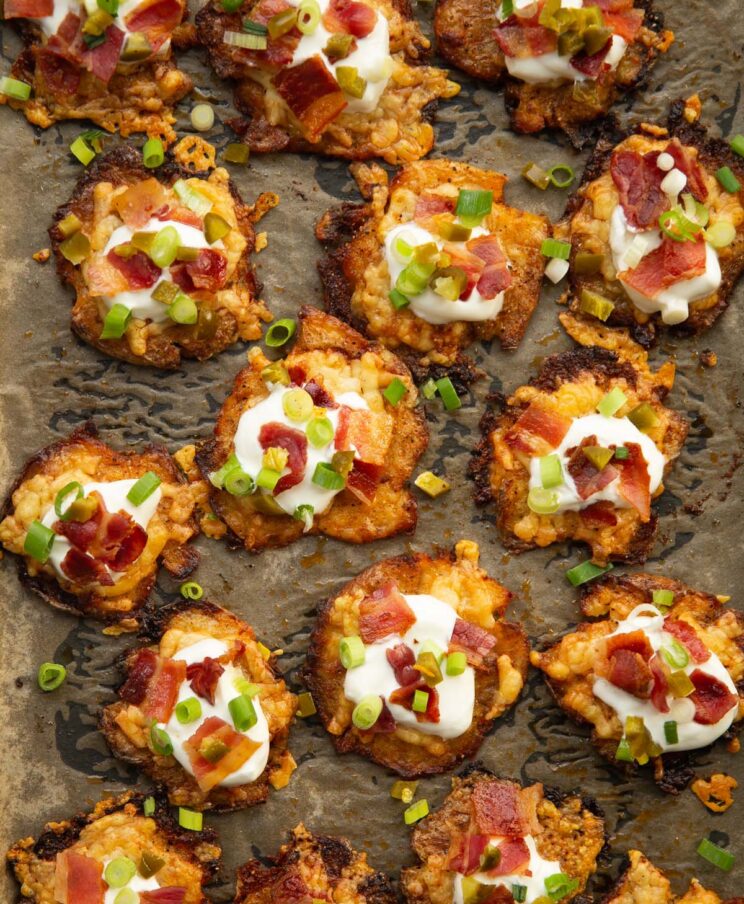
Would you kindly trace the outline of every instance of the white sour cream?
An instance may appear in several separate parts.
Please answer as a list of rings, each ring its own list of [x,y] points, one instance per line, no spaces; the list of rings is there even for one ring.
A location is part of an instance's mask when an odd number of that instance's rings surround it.
[[[88,495],[93,491],[97,491],[101,496],[108,511],[114,513],[122,511],[126,513],[146,531],[162,497],[161,487],[156,488],[151,495],[137,507],[127,498],[127,494],[137,482],[136,478],[103,483],[93,482],[83,484],[84,496]],[[63,536],[56,534],[48,561],[60,576],[66,577],[60,566],[71,546],[70,542]],[[44,525],[50,528],[59,519],[52,504],[41,520]],[[74,494],[70,494],[62,507],[63,511],[74,501]],[[111,576],[116,580],[120,573],[114,572],[108,569]]]
[[[637,308],[646,313],[660,312],[662,321],[670,325],[681,323],[689,317],[689,304],[716,291],[721,283],[721,269],[716,251],[706,242],[706,267],[704,273],[690,279],[678,281],[651,299],[620,280],[626,293]],[[643,258],[662,244],[662,235],[659,229],[639,230],[629,225],[622,205],[618,204],[613,211],[610,221],[610,244],[615,270],[619,273],[629,269],[626,259],[627,253],[635,239],[640,236],[646,244]],[[676,198],[670,202],[670,208],[676,204]]]
[[[121,886],[117,888],[106,888],[104,893],[103,904],[115,904],[117,897],[123,888],[130,889],[135,892],[152,891],[161,887],[155,876],[146,879],[139,875],[139,873],[136,873],[125,886]],[[114,858],[107,858],[103,863],[104,871],[108,864]]]
[[[558,494],[559,502],[558,512],[570,510],[576,511],[603,500],[609,501],[617,508],[627,508],[631,506],[619,493],[619,476],[600,491],[583,500],[579,496],[573,479],[569,473],[567,450],[579,446],[585,437],[596,435],[597,445],[605,447],[614,446],[618,447],[631,443],[639,444],[648,469],[651,495],[658,489],[663,477],[665,458],[650,438],[639,430],[628,418],[606,417],[600,414],[592,414],[574,419],[562,442],[553,452],[560,457],[564,483],[551,489]],[[530,459],[530,477],[529,488],[542,487],[539,456]]]
[[[428,287],[421,294],[410,296],[409,309],[425,322],[436,325],[459,321],[477,322],[494,319],[499,313],[503,305],[504,292],[500,292],[492,299],[484,299],[475,287],[467,300],[448,301]],[[406,265],[398,260],[393,252],[394,243],[398,237],[412,246],[435,242],[441,250],[444,245],[443,239],[432,234],[427,230],[411,221],[394,227],[385,236],[385,255],[392,287]],[[488,231],[477,226],[471,233],[471,238],[488,235]]]
[[[194,693],[187,678],[180,686],[177,703],[196,696],[201,706],[201,718],[184,725],[178,722],[174,710],[168,722],[158,724],[169,734],[173,747],[173,755],[187,773],[194,775],[188,755],[183,744],[197,732],[205,720],[216,716],[234,728],[228,706],[229,702],[240,694],[234,683],[235,679],[244,677],[242,670],[226,664],[216,686],[214,706]],[[221,787],[232,787],[253,782],[262,774],[268,761],[270,742],[268,725],[258,695],[252,698],[257,717],[257,723],[242,734],[261,745],[244,764],[220,783]],[[212,638],[206,638],[179,651],[173,658],[191,664],[201,662],[207,657],[217,659],[228,651],[227,644]]]
[[[69,13],[79,16],[86,5],[76,0],[54,0],[54,7],[52,15],[35,20],[40,26],[44,34],[48,37],[56,33],[60,25]],[[143,0],[124,0],[120,4],[113,24],[126,34],[130,33],[126,25],[125,20],[136,8],[143,4]],[[98,8],[93,4],[92,9]]]
[[[422,644],[429,642],[435,643],[445,654],[449,646],[457,615],[454,609],[444,602],[428,594],[403,595],[416,617],[416,622],[403,636],[393,635],[365,647],[365,662],[361,665],[347,670],[344,685],[344,695],[355,704],[367,696],[375,694],[384,697],[392,716],[398,724],[446,739],[459,737],[470,727],[473,716],[475,685],[474,670],[469,665],[459,676],[449,676],[443,671],[443,679],[436,687],[439,699],[440,722],[418,722],[414,712],[389,701],[390,694],[399,687],[393,669],[387,660],[386,652],[401,643],[408,645],[417,657]]]
[[[730,728],[739,708],[736,704],[717,723],[706,725],[694,722],[695,704],[687,698],[675,698],[669,693],[666,698],[671,710],[667,713],[661,713],[650,700],[642,700],[617,687],[603,678],[597,678],[593,685],[593,694],[614,710],[624,727],[627,716],[641,717],[654,742],[665,751],[685,751],[701,748],[712,743]],[[616,630],[609,637],[641,630],[645,633],[654,651],[658,651],[663,646],[669,646],[675,638],[663,630],[664,615],[657,609],[647,604],[636,607],[625,620],[619,622]],[[714,677],[723,683],[729,691],[738,697],[736,688],[728,672],[716,654],[710,651],[710,657],[705,663],[696,663],[691,658],[684,670],[688,675],[695,670],[700,670]],[[664,723],[671,720],[677,721],[678,743],[670,744],[665,738]]]
[[[486,873],[476,873],[472,875],[480,884],[494,886],[503,886],[510,890],[512,886],[517,885],[526,887],[526,893],[525,904],[532,904],[536,899],[546,896],[545,879],[563,871],[560,862],[547,860],[541,856],[537,849],[533,835],[528,835],[523,837],[530,853],[530,860],[526,867],[532,875],[522,875],[490,876]],[[462,887],[463,874],[456,873],[454,877],[453,904],[464,904],[464,897]],[[504,839],[498,837],[488,840],[491,845],[498,846]]]
[[[315,31],[309,35],[303,35],[294,53],[292,64],[296,66],[318,54],[326,68],[337,79],[336,71],[339,66],[356,68],[360,77],[364,78],[367,82],[363,97],[354,98],[346,94],[347,106],[343,112],[373,112],[376,108],[392,73],[393,63],[390,52],[389,27],[387,17],[376,11],[376,23],[370,34],[363,38],[356,38],[357,47],[348,57],[333,63],[323,53],[331,33],[324,26],[322,16],[330,5],[330,0],[318,0],[321,13],[321,19]],[[289,0],[295,6],[299,6],[301,0]]]
[[[112,296],[101,296],[108,310],[115,304],[121,304],[130,309],[134,318],[156,322],[168,321],[168,305],[154,300],[152,294],[161,282],[170,280],[170,268],[166,267],[162,270],[158,281],[150,288],[122,292]],[[163,221],[153,218],[138,231],[149,232],[158,232],[167,226],[172,226],[177,230],[181,245],[200,249],[212,247],[216,249],[224,247],[221,240],[210,246],[203,231],[193,226],[173,220]],[[116,246],[129,242],[135,231],[123,224],[112,233],[102,253],[103,259]]]
[[[274,383],[268,396],[242,413],[234,439],[235,453],[243,470],[254,479],[261,469],[264,451],[259,442],[260,429],[266,424],[276,422],[304,433],[307,424],[290,420],[283,410],[282,398],[289,389]],[[299,505],[312,505],[315,515],[325,512],[340,490],[325,489],[312,482],[312,478],[318,462],[330,463],[336,449],[333,440],[326,446],[319,449],[307,442],[307,461],[302,481],[294,486],[273,497],[280,507],[289,514],[293,514]],[[370,409],[367,403],[357,392],[346,392],[334,399],[339,407],[326,409],[326,416],[332,424],[335,432],[338,427],[340,406],[356,409]],[[289,473],[288,467],[283,473]]]

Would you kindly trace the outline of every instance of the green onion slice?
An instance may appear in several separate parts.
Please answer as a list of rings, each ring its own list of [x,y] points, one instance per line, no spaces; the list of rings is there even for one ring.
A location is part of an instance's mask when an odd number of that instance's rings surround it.
[[[729,166],[725,166],[718,169],[715,175],[719,182],[726,192],[731,193],[737,193],[742,186]]]
[[[192,325],[198,322],[198,309],[194,299],[180,291],[175,300],[168,308],[168,316],[176,323],[186,325]]]
[[[345,484],[344,478],[339,474],[328,464],[324,462],[318,462],[312,477],[312,482],[318,486],[328,490],[340,490],[344,488]]]
[[[399,310],[404,308],[410,304],[410,299],[395,287],[389,293],[389,299],[396,310]]]
[[[527,886],[515,884],[511,886],[511,890],[512,896],[516,904],[523,904],[523,902],[526,902],[527,894]]]
[[[680,242],[693,240],[697,234],[701,231],[701,225],[689,219],[682,212],[678,207],[661,214],[658,219],[659,230],[673,240]]]
[[[740,156],[744,157],[744,135],[738,134],[729,142],[731,148],[734,152]]]
[[[344,637],[340,640],[339,647],[339,656],[342,666],[346,669],[356,668],[365,662],[365,646],[360,636],[354,636]]]
[[[228,473],[241,467],[236,455],[233,452],[228,458],[221,468],[209,475],[210,482],[218,489],[224,488],[225,479]]]
[[[717,249],[726,247],[732,243],[736,237],[736,228],[730,221],[724,220],[719,220],[707,228],[704,232],[705,240],[713,247]]]
[[[604,396],[596,406],[599,413],[606,417],[614,416],[627,402],[627,398],[621,389],[615,387]]]
[[[230,470],[224,477],[223,486],[226,491],[231,495],[238,497],[246,496],[254,492],[256,484],[250,475],[249,475],[239,466]]]
[[[138,506],[148,499],[160,485],[162,481],[160,477],[152,471],[148,471],[141,477],[137,481],[130,489],[127,494],[127,498],[133,505]]]
[[[70,145],[70,150],[79,162],[86,166],[94,159],[96,155],[94,151],[83,137],[79,135]]]
[[[242,694],[229,701],[228,707],[235,729],[240,732],[245,732],[256,725],[258,719],[254,704],[251,698]]]
[[[84,490],[82,485],[76,481],[72,481],[62,488],[57,494],[54,501],[54,507],[55,513],[61,520],[65,520],[65,509],[63,508],[65,500],[74,493],[74,499],[81,499],[84,495]]]
[[[672,720],[664,722],[664,731],[665,739],[668,744],[677,744],[679,740],[678,735],[678,725],[676,721]]]
[[[277,40],[289,32],[295,27],[297,20],[297,10],[293,8],[289,8],[271,17],[268,22],[268,31],[269,37],[273,40]]]
[[[457,651],[447,655],[445,670],[447,675],[453,677],[464,673],[467,666],[467,658],[465,652]]]
[[[37,674],[37,682],[42,691],[46,692],[50,692],[61,686],[65,681],[67,672],[65,667],[59,664],[51,662],[44,662],[39,666]]]
[[[180,724],[188,724],[194,721],[200,717],[202,713],[202,709],[200,701],[195,697],[190,697],[178,703],[175,708],[175,714],[177,719]]]
[[[532,161],[522,168],[521,175],[534,186],[542,190],[546,190],[551,183],[550,177],[546,171]]]
[[[127,857],[118,857],[108,862],[103,873],[103,877],[105,881],[110,888],[121,888],[127,885],[137,872],[136,863]]]
[[[296,520],[303,522],[304,527],[303,532],[310,531],[313,525],[314,513],[314,507],[309,504],[301,504],[295,508],[292,516]]]
[[[568,260],[570,256],[571,244],[555,239],[549,238],[543,240],[541,244],[541,254],[546,257],[551,258],[555,258],[563,260]]]
[[[667,589],[657,589],[652,592],[652,600],[655,606],[668,607],[672,605],[674,601],[674,592]]]
[[[203,826],[203,814],[183,807],[179,807],[178,816],[179,825],[183,828],[192,831],[201,831]]]
[[[170,756],[173,752],[173,747],[171,739],[165,730],[160,728],[153,721],[150,731],[150,738],[153,750],[157,755],[164,756]]]
[[[489,190],[481,190],[461,189],[459,193],[455,211],[456,215],[465,226],[471,227],[480,225],[484,217],[490,213],[493,205],[493,192]]]
[[[431,400],[436,396],[437,392],[437,385],[435,381],[430,377],[421,387],[421,391],[423,395],[427,400]]]
[[[162,164],[164,160],[164,149],[162,141],[156,138],[151,138],[146,141],[143,147],[143,163],[146,168],[154,169]]]
[[[422,690],[416,690],[411,704],[413,712],[420,713],[425,713],[427,709],[429,700],[429,693]]]
[[[573,879],[561,872],[552,875],[545,878],[545,889],[550,898],[557,901],[579,888],[579,879]]]
[[[560,457],[555,452],[540,458],[539,463],[541,480],[543,488],[550,489],[561,485],[564,481]]]
[[[426,799],[421,799],[407,808],[404,812],[404,821],[406,825],[411,825],[416,823],[428,815],[429,811],[429,806]]]
[[[158,231],[154,239],[150,248],[149,255],[152,261],[159,267],[163,268],[168,267],[175,261],[180,243],[180,238],[178,232],[174,226],[166,226]]]
[[[396,376],[383,391],[382,394],[387,401],[393,406],[397,406],[406,394],[407,390],[405,384]]]
[[[689,655],[684,647],[676,639],[672,639],[667,645],[661,647],[661,652],[662,656],[669,666],[675,670],[685,668],[689,663]]]
[[[558,511],[560,502],[558,493],[554,490],[541,487],[531,487],[528,493],[527,504],[531,511],[541,515],[548,515],[553,514]]]
[[[575,173],[572,167],[566,164],[559,164],[550,168],[547,172],[547,176],[554,187],[561,189],[568,188],[573,182],[575,178]],[[562,176],[556,174],[563,174]]]
[[[131,309],[120,303],[115,303],[107,313],[104,319],[103,326],[99,339],[117,339],[122,337],[125,332],[132,315]]]
[[[436,388],[443,401],[446,410],[451,411],[459,409],[462,405],[461,401],[450,378],[445,377],[435,381]]]
[[[573,586],[579,586],[605,574],[614,568],[611,562],[604,566],[597,565],[590,561],[586,561],[573,567],[565,572],[565,576]]]
[[[185,599],[198,600],[202,598],[205,592],[199,583],[193,581],[183,583],[180,587],[180,593]]]
[[[703,838],[698,846],[697,853],[709,862],[723,871],[728,872],[732,869],[735,859],[733,854],[717,845],[708,838]]]
[[[179,179],[173,185],[173,190],[182,203],[198,215],[204,217],[211,210],[212,202],[202,193],[190,185],[183,179]]]
[[[289,390],[282,395],[282,407],[285,414],[290,420],[300,423],[307,421],[311,416],[315,406],[311,395],[305,390],[301,388],[295,388]]]
[[[623,737],[619,743],[615,755],[615,760],[623,762],[633,762],[633,756],[627,738]]]
[[[268,347],[281,347],[293,336],[296,330],[296,321],[289,318],[285,318],[277,321],[270,326],[265,335],[265,342]]]
[[[52,530],[44,525],[39,521],[35,520],[30,525],[24,541],[24,553],[30,556],[42,564],[48,560],[56,535]]]
[[[614,453],[614,457],[619,460],[624,460],[629,458],[629,451],[626,447],[622,446],[616,448]]]
[[[303,35],[308,35],[313,34],[316,30],[320,21],[321,15],[320,9],[316,0],[302,0],[297,11],[297,27]]]
[[[364,697],[356,705],[352,713],[352,722],[354,726],[361,730],[368,730],[376,723],[382,711],[383,702],[381,697],[377,695],[369,695]]]
[[[0,77],[0,94],[15,100],[24,101],[28,100],[31,94],[31,86],[25,82],[6,76]]]
[[[262,466],[256,477],[256,486],[269,491],[273,491],[281,477],[281,472],[268,468]],[[229,480],[233,475],[228,475]]]
[[[335,433],[332,422],[327,417],[315,417],[310,420],[306,428],[307,439],[314,448],[323,448],[329,444],[333,439]]]
[[[148,796],[143,803],[143,814],[148,817],[153,815],[156,809],[156,805],[154,797]]]

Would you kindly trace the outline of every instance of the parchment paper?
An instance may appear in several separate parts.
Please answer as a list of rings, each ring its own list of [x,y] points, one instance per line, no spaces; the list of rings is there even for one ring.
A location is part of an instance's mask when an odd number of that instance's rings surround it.
[[[1,493],[5,492],[29,454],[92,417],[106,440],[121,447],[158,439],[172,450],[209,433],[216,413],[246,355],[242,345],[204,364],[189,362],[175,374],[116,363],[76,340],[69,331],[70,293],[58,283],[52,263],[41,266],[30,255],[48,244],[46,230],[55,207],[68,198],[81,169],[66,148],[84,126],[72,122],[41,133],[5,106],[0,109],[0,257]],[[497,541],[490,514],[475,508],[464,472],[488,389],[512,389],[527,380],[544,356],[571,346],[557,322],[559,289],[547,287],[519,352],[505,355],[496,347],[475,349],[487,376],[454,416],[429,403],[431,446],[420,467],[446,474],[454,490],[434,503],[421,498],[417,534],[359,548],[313,538],[255,558],[201,537],[202,562],[196,576],[211,597],[251,623],[269,646],[287,651],[281,662],[291,683],[303,658],[316,604],[365,567],[387,556],[471,537],[480,543],[484,565],[517,595],[510,618],[522,620],[533,642],[566,630],[579,619],[574,592],[562,574],[585,555],[583,548],[556,547],[511,558]],[[0,770],[0,848],[39,830],[47,819],[63,818],[127,787],[149,787],[137,773],[112,759],[95,727],[98,708],[113,698],[113,661],[133,639],[103,637],[99,626],[57,613],[21,589],[7,555],[1,565],[3,618],[0,640]],[[660,793],[647,776],[628,783],[595,755],[582,731],[567,722],[534,671],[518,706],[498,724],[481,749],[481,759],[498,773],[593,794],[605,810],[613,855],[592,884],[597,898],[617,873],[623,852],[637,846],[669,873],[679,894],[693,874],[724,896],[744,891],[744,843],[740,832],[744,803],[744,755],[728,755],[722,743],[699,759],[699,773],[726,770],[742,783],[735,806],[722,816],[711,815],[688,790],[676,798]],[[742,548],[742,345],[744,286],[739,287],[731,309],[700,340],[661,343],[653,358],[675,355],[680,371],[670,403],[692,419],[689,441],[660,503],[662,531],[647,570],[668,574],[713,593],[732,594],[735,606],[744,575]],[[312,830],[341,834],[368,851],[373,865],[394,875],[412,859],[401,804],[388,795],[394,777],[356,756],[338,757],[315,718],[295,725],[290,745],[300,766],[288,787],[260,807],[206,821],[220,832],[226,871],[211,895],[215,903],[232,900],[234,868],[248,858],[273,854],[289,830],[302,819]],[[358,198],[344,163],[305,156],[255,156],[247,168],[233,167],[233,176],[247,201],[263,190],[278,190],[282,203],[263,222],[270,244],[256,259],[265,297],[276,316],[292,316],[300,303],[320,303],[313,223],[330,204]],[[704,121],[723,136],[744,131],[741,91],[742,9],[739,0],[658,0],[678,41],[655,68],[647,92],[617,111],[624,120],[664,120],[670,101],[699,90],[704,102]],[[439,109],[436,152],[502,171],[513,179],[506,192],[507,202],[559,217],[566,194],[533,190],[518,177],[524,162],[570,162],[579,172],[585,158],[552,137],[517,137],[508,131],[501,94],[454,74],[464,87],[459,97]],[[211,136],[221,146],[232,138],[221,122],[231,117],[230,90],[209,72],[198,50],[181,57],[203,95],[215,103],[218,122]],[[694,853],[700,838],[712,831],[739,856],[733,871],[726,876]],[[35,670],[44,659],[66,662],[69,676],[61,691],[44,696],[36,686]],[[436,807],[449,788],[448,776],[422,782],[418,792]],[[163,575],[156,590],[158,602],[174,601],[178,587]],[[15,901],[18,887],[9,876],[0,878],[2,900]],[[6,67],[18,43],[7,26],[2,37]],[[698,359],[706,347],[717,351],[719,366],[706,370]],[[179,125],[188,131],[189,101],[180,110]],[[430,8],[418,9],[428,24]]]

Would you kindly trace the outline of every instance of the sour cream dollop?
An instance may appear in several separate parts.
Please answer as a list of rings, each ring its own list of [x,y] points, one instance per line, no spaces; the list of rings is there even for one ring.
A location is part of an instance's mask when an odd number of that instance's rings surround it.
[[[396,634],[365,646],[365,662],[361,665],[347,670],[344,683],[344,695],[355,704],[370,695],[379,695],[384,698],[392,716],[398,724],[446,739],[459,737],[470,727],[473,716],[475,685],[474,669],[468,665],[461,675],[449,676],[443,669],[443,680],[436,685],[439,699],[440,722],[418,722],[415,713],[402,706],[390,702],[389,697],[399,686],[393,669],[387,659],[386,652],[402,642],[411,648],[417,657],[426,642],[433,643],[445,653],[448,649],[457,618],[455,610],[446,603],[428,594],[403,595],[417,620],[403,636]]]

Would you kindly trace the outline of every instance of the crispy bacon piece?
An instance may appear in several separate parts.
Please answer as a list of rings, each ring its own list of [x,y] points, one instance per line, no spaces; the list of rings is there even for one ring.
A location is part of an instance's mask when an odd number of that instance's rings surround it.
[[[197,256],[196,260],[178,263],[171,266],[170,270],[171,278],[182,290],[188,294],[201,290],[215,292],[224,285],[227,275],[227,257],[223,252],[217,249],[200,249]]]
[[[683,620],[667,617],[664,622],[663,630],[677,639],[686,649],[694,662],[699,663],[706,662],[710,657],[710,652],[691,625]]]
[[[148,37],[159,36],[168,37],[180,22],[183,15],[183,10],[178,0],[150,0],[137,6],[125,19],[127,29],[131,32],[146,32]]]
[[[323,24],[330,33],[343,33],[350,34],[359,39],[367,37],[375,27],[377,19],[377,13],[367,4],[353,0],[332,0],[322,17]]]
[[[478,667],[482,665],[484,660],[496,643],[496,639],[490,633],[476,625],[458,617],[455,622],[449,646],[450,651],[460,651],[465,653],[471,666]]]
[[[571,426],[571,419],[556,412],[543,407],[538,402],[532,402],[515,423],[505,434],[504,442],[515,450],[530,455],[541,455],[546,454],[559,446]]]
[[[55,861],[54,884],[54,899],[61,904],[103,904],[105,890],[102,877],[103,863],[69,848],[57,854]]]
[[[208,701],[213,706],[215,702],[215,693],[220,676],[224,673],[224,666],[217,660],[207,656],[200,662],[189,664],[186,670],[186,676],[190,683],[191,688],[197,696]]]
[[[213,715],[204,721],[197,731],[184,744],[196,780],[201,790],[208,792],[243,765],[261,745],[235,730],[223,720]],[[201,744],[209,738],[224,744],[229,751],[215,763],[209,762],[200,752]]]
[[[334,409],[338,407],[332,396],[315,380],[306,382],[303,388],[311,397],[316,406],[325,408]]]
[[[18,18],[42,18],[53,15],[54,10],[54,0],[7,0],[4,4],[3,14],[5,19]]]
[[[111,586],[115,583],[105,565],[105,564],[73,546],[68,551],[60,564],[61,570],[68,579],[82,586],[86,586],[93,583],[97,583],[103,586]]]
[[[274,488],[273,494],[277,495],[300,483],[303,478],[307,461],[307,436],[302,432],[278,422],[270,422],[262,426],[259,435],[259,442],[263,450],[273,447],[285,449],[290,454],[286,466],[291,472],[281,477]]]
[[[611,656],[617,651],[621,649],[627,650],[639,654],[646,663],[653,654],[653,649],[647,636],[643,630],[639,629],[631,632],[614,635],[605,639],[605,650],[607,657]]]
[[[656,164],[656,155],[650,154],[642,155],[633,151],[621,150],[612,154],[610,165],[611,176],[620,196],[620,201],[628,223],[635,228],[644,228],[657,225],[659,216],[668,209],[668,199],[660,187],[664,174]]]
[[[46,86],[52,94],[72,96],[77,93],[80,84],[81,74],[77,63],[51,46],[35,48],[37,67]]]
[[[606,26],[612,28],[613,32],[623,38],[629,43],[634,41],[643,23],[645,13],[643,9],[634,9],[632,0],[595,0],[602,11],[604,21]]]
[[[203,218],[196,213],[181,205],[175,205],[171,206],[167,204],[153,212],[152,216],[161,221],[173,220],[193,227],[203,231],[204,224]]]
[[[487,875],[494,877],[499,876],[518,875],[524,872],[530,861],[530,852],[523,838],[505,838],[498,846],[500,857],[498,864],[487,871]]]
[[[617,461],[617,466],[620,473],[618,492],[625,500],[637,510],[644,524],[650,519],[651,509],[650,480],[647,464],[639,444],[628,442],[624,445],[628,452],[628,458]]]
[[[703,202],[707,199],[708,193],[703,176],[703,172],[691,150],[685,146],[675,137],[668,144],[665,151],[673,157],[675,167],[684,173],[687,178],[686,190],[690,192],[698,201]],[[653,156],[658,160],[658,153]]]
[[[597,78],[601,71],[612,44],[611,37],[600,50],[591,55],[582,52],[574,56],[570,60],[571,66],[583,74],[593,79]]]
[[[403,635],[416,623],[415,614],[394,582],[390,581],[362,600],[359,607],[359,633],[364,643],[369,644],[394,634]]]
[[[127,703],[138,705],[144,701],[149,683],[155,673],[158,663],[158,656],[151,649],[141,649],[137,654],[128,671],[127,678],[119,691],[120,698]]]
[[[447,868],[452,871],[465,875],[470,875],[478,870],[483,853],[488,845],[489,839],[487,835],[468,832],[459,836],[452,844],[448,855]]]
[[[624,283],[648,298],[654,298],[676,282],[691,279],[704,273],[706,268],[706,258],[705,241],[701,238],[695,241],[678,241],[665,237],[661,245],[642,258],[640,263],[636,268],[619,273],[618,278]]]
[[[139,651],[128,671],[127,679],[119,690],[119,696],[125,702],[138,706],[149,716],[162,723],[167,722],[177,701],[179,687],[186,677],[186,665],[183,661],[160,657],[153,650],[145,649]]]
[[[362,504],[368,505],[373,502],[379,481],[380,473],[381,469],[376,466],[369,466],[365,463],[359,460],[355,460],[353,469],[348,476],[346,482],[346,489],[354,495]]]
[[[430,229],[434,229],[437,217],[443,214],[449,214],[454,212],[455,208],[455,200],[432,192],[424,191],[417,199],[413,217],[414,221],[424,228]]]
[[[117,254],[114,248],[106,255],[106,261],[122,275],[126,282],[126,288],[130,290],[136,290],[149,288],[155,285],[161,274],[161,268],[154,264],[145,252],[139,251],[127,258]],[[91,285],[91,267],[88,274],[88,287],[92,294],[111,294],[110,291],[100,292],[101,285],[95,283]]]
[[[508,261],[497,238],[491,235],[486,235],[468,241],[466,246],[468,250],[484,261],[485,266],[477,282],[476,286],[479,293],[484,299],[493,299],[501,292],[505,291],[511,285],[512,279],[508,266]]]
[[[416,663],[416,658],[413,650],[407,644],[401,643],[386,651],[386,656],[387,660],[394,672],[396,680],[400,686],[406,686],[417,682],[420,678],[420,673],[412,666]]]
[[[382,709],[380,715],[372,727],[368,730],[374,733],[393,733],[396,729],[396,723],[384,699],[383,698]]]
[[[168,197],[164,186],[153,176],[132,185],[112,199],[111,205],[125,224],[135,230],[141,229],[159,211],[168,209],[167,202]]]
[[[543,795],[543,785],[538,783],[523,789],[510,782],[498,779],[475,783],[471,799],[475,821],[478,831],[490,837],[496,836],[519,837],[538,833],[542,830],[537,817],[536,807]]]
[[[310,141],[317,141],[327,126],[343,111],[347,104],[344,94],[336,80],[323,63],[319,56],[314,56],[298,65],[282,70],[271,79],[279,94],[302,126]]]
[[[422,713],[416,711],[415,715],[418,722],[436,723],[440,722],[439,697],[436,687],[431,687],[424,680],[420,680],[415,683],[395,689],[389,696],[389,702],[403,707],[411,711],[415,694],[419,690],[428,694],[426,711]]]
[[[240,49],[238,52],[240,60],[255,64],[259,68],[266,68],[278,70],[291,65],[295,51],[302,36],[296,26],[286,34],[277,39],[268,39],[267,49],[258,51]],[[250,11],[250,19],[259,24],[267,25],[272,17],[294,7],[285,0],[260,0]]]
[[[85,66],[92,74],[107,84],[116,70],[125,38],[125,32],[113,24],[106,29],[104,42],[83,54]]]
[[[567,469],[573,480],[579,497],[584,500],[601,491],[618,477],[619,471],[611,464],[607,464],[600,472],[583,452],[585,446],[596,446],[598,442],[595,434],[582,439],[580,445],[568,451],[569,459]]]
[[[639,654],[627,649],[619,649],[610,658],[608,668],[605,676],[610,683],[632,695],[647,700],[651,695],[653,684],[653,678],[650,667]]]
[[[649,667],[653,677],[653,685],[651,693],[651,700],[656,709],[663,713],[669,712],[669,705],[667,701],[668,685],[667,674],[664,665],[658,655],[654,655],[649,662]]]
[[[53,530],[58,534],[67,538],[71,545],[109,566],[114,571],[123,571],[136,560],[145,548],[147,541],[147,532],[125,512],[109,513],[102,498],[95,490],[91,495],[98,498],[98,507],[94,515],[85,522],[65,521],[54,522]]]
[[[557,50],[557,34],[551,30],[539,24],[539,13],[530,18],[524,18],[513,15],[509,17],[497,26],[494,35],[496,40],[505,56],[520,58],[539,56]]]
[[[384,464],[391,439],[392,421],[391,415],[384,411],[371,411],[367,409],[352,409],[342,405],[339,414],[338,426],[334,440],[335,448],[340,451],[349,451],[353,446],[360,461],[380,467]]]
[[[155,890],[139,892],[139,904],[184,904],[186,897],[187,889],[183,887],[167,886]]]
[[[608,501],[600,501],[589,506],[579,511],[579,517],[587,526],[600,528],[608,526],[613,526],[617,524],[617,520],[612,503]]]
[[[269,900],[273,902],[282,902],[282,904],[308,904],[316,899],[317,895],[308,888],[297,867],[285,872],[272,884]]]
[[[459,297],[462,300],[467,300],[479,282],[486,266],[483,258],[469,250],[467,246],[456,243],[445,242],[443,250],[451,259],[451,265],[464,271],[467,276],[467,285]]]
[[[694,721],[700,724],[710,725],[718,722],[739,702],[739,698],[728,689],[723,683],[713,676],[697,668],[689,676],[695,688],[689,698],[695,705],[695,714]]]

